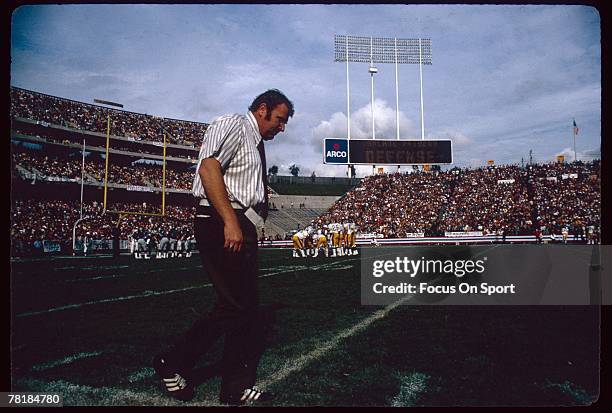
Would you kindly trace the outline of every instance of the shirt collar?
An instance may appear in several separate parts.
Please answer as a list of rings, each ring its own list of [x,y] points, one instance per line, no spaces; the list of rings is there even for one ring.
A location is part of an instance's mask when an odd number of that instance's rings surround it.
[[[255,139],[255,144],[257,145],[261,142],[262,138],[261,134],[260,134],[257,122],[255,118],[255,117],[251,111],[248,111],[246,116],[249,122],[255,133],[254,135]]]

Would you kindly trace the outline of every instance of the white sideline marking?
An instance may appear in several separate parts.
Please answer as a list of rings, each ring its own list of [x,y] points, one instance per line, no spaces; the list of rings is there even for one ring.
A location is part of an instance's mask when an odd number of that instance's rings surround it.
[[[129,300],[137,298],[165,295],[197,289],[211,287],[211,283],[170,290],[160,291],[153,291],[147,290],[140,294],[98,300],[94,300],[82,303],[71,304],[63,306],[51,308],[46,310],[34,311],[17,314],[16,317],[27,317],[42,314],[67,310],[81,307],[91,305]],[[331,263],[316,267],[317,270],[333,267],[335,265],[347,262],[352,260],[344,260]],[[276,275],[292,272],[295,271],[292,269],[290,270],[278,271],[262,275],[258,278],[264,278]]]
[[[93,357],[103,354],[100,352],[95,352],[84,352],[69,356],[65,357],[65,358],[46,363],[34,366],[30,369],[33,371],[42,371],[53,368],[58,366],[63,365],[69,364],[77,360]]]

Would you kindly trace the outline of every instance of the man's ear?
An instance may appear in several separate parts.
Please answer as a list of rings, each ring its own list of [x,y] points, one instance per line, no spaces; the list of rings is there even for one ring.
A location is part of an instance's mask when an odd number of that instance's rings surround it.
[[[267,114],[267,104],[265,103],[261,103],[258,107],[256,111],[262,118],[265,118]]]

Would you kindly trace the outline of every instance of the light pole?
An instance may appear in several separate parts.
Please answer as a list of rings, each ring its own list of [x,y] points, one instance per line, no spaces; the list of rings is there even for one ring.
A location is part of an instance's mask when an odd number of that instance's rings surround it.
[[[373,39],[374,38],[370,37],[370,65],[368,71],[371,76],[371,107],[372,129],[372,139],[375,139],[375,128],[374,107],[374,74],[378,72],[378,69],[374,66],[373,49]]]
[[[400,140],[399,125],[399,95],[398,64],[419,64],[421,124],[421,136],[424,141],[424,117],[423,94],[422,65],[432,65],[431,39],[416,38],[410,39],[370,37],[343,35],[334,35],[334,62],[346,62],[347,84],[347,123],[349,146],[351,137],[350,130],[350,109],[348,102],[350,98],[348,68],[348,62],[370,63],[372,106],[372,139],[375,139],[374,120],[373,76],[378,70],[374,67],[374,63],[394,63],[396,70],[395,77],[396,99],[396,138]]]
[[[81,175],[80,206],[80,217],[82,220],[83,216],[83,201],[84,179],[85,157],[85,138],[83,138],[82,155],[82,166]]]

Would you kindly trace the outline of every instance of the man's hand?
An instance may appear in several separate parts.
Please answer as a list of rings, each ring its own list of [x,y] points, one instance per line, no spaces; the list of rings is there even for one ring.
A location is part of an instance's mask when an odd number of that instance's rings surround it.
[[[237,222],[235,223],[231,222],[229,223],[225,223],[224,228],[224,235],[225,239],[224,248],[229,248],[233,252],[240,252],[243,241],[243,235],[240,226]]]
[[[231,206],[222,176],[221,166],[215,158],[207,158],[202,161],[199,170],[199,174],[205,191],[209,201],[218,213],[224,224],[224,248],[229,248],[231,252],[236,252],[240,251],[243,241],[243,236],[238,219],[235,212]]]

